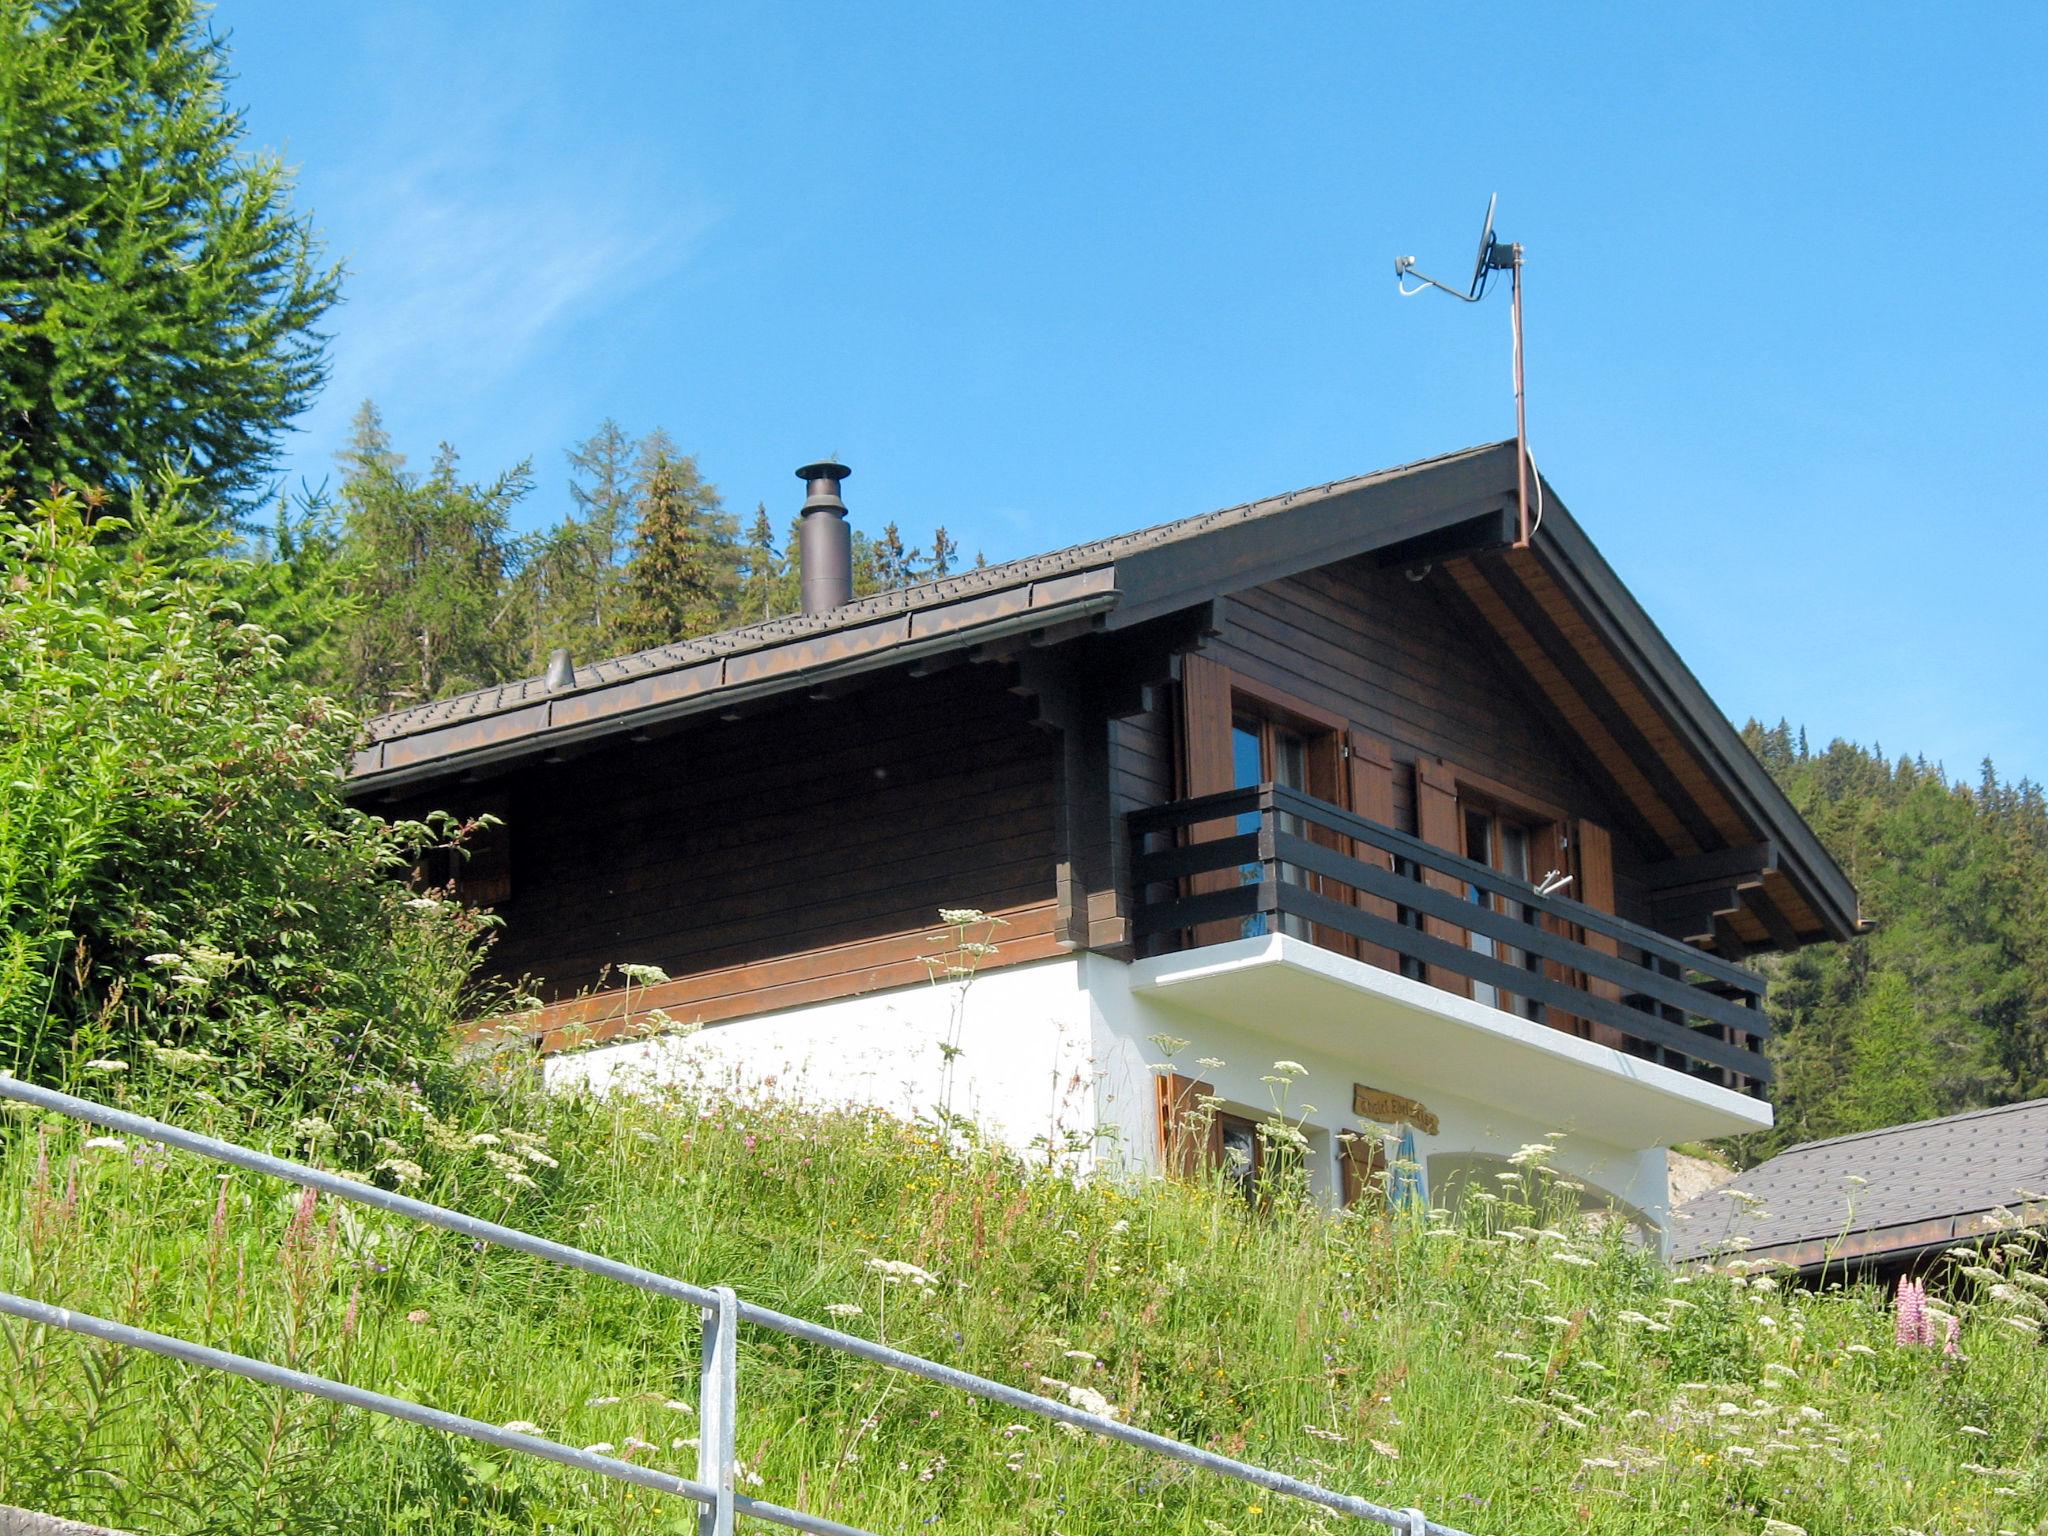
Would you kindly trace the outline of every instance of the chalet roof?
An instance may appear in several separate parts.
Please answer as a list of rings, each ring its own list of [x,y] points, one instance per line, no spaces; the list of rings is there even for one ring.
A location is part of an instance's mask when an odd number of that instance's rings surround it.
[[[573,685],[553,690],[537,678],[411,707],[374,719],[351,767],[352,793],[388,790],[796,690],[950,651],[1022,641],[1050,644],[1093,630],[1119,630],[1319,566],[1366,556],[1426,570],[1441,598],[1497,640],[1646,856],[1696,879],[1700,889],[1750,887],[1732,935],[1747,947],[1783,947],[1856,930],[1855,895],[1847,880],[1546,484],[1534,548],[1512,552],[1516,447],[1506,441],[1309,488],[865,598],[819,615],[793,615],[576,667]]]
[[[1776,1258],[1810,1270],[1829,1264],[1899,1258],[1994,1230],[2010,1214],[2048,1195],[2048,1099],[2037,1100],[1802,1144],[1753,1168],[1728,1185],[1688,1201],[1673,1213],[1674,1258],[1693,1261],[1738,1251],[1746,1259]]]

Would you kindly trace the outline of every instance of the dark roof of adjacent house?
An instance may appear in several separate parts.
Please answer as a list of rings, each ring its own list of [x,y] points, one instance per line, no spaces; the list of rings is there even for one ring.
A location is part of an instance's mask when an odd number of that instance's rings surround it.
[[[576,667],[566,687],[532,679],[409,707],[371,721],[350,770],[352,794],[388,791],[821,684],[945,652],[1119,630],[1320,566],[1362,556],[1431,567],[1438,592],[1501,644],[1646,854],[1706,888],[1740,883],[1766,898],[1745,905],[1743,939],[1757,948],[1848,936],[1858,927],[1852,886],[1547,485],[1539,480],[1543,514],[1533,548],[1502,555],[1515,530],[1516,445],[1506,441],[1312,487],[867,598],[818,614],[797,614]]]
[[[1997,1229],[2032,1205],[2036,1217],[2048,1213],[2048,1098],[1801,1144],[1747,1171],[1730,1184],[1688,1201],[1673,1212],[1673,1257],[1685,1262],[1722,1256],[1776,1259],[1810,1271],[1829,1265],[1901,1259]]]

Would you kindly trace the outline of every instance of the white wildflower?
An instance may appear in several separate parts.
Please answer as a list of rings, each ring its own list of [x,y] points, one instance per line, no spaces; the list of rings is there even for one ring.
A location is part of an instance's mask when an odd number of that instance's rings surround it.
[[[1305,1065],[1291,1059],[1283,1059],[1273,1062],[1273,1070],[1290,1078],[1303,1076],[1307,1075],[1308,1070]]]
[[[1102,1418],[1115,1419],[1121,1411],[1095,1389],[1082,1384],[1069,1383],[1059,1379],[1042,1376],[1039,1381],[1041,1386],[1060,1388],[1065,1394],[1070,1404],[1085,1412]]]
[[[468,1144],[473,1147],[495,1147],[501,1145],[501,1138],[494,1134],[487,1132],[480,1132],[471,1135],[468,1139]]]
[[[967,908],[948,908],[940,910],[939,915],[941,922],[949,926],[959,927],[975,925],[988,920],[987,914],[979,909]]]
[[[620,1403],[622,1399],[616,1395],[599,1395],[586,1399],[585,1407],[591,1407],[608,1406]]]
[[[583,1447],[583,1451],[587,1454],[604,1455],[613,1455],[617,1449],[614,1443],[606,1441],[599,1441]]]
[[[1307,1424],[1302,1426],[1303,1432],[1312,1438],[1338,1444],[1345,1443],[1345,1438],[1342,1434],[1313,1425]]]
[[[884,1284],[895,1284],[907,1282],[921,1289],[937,1284],[937,1277],[917,1265],[908,1262],[870,1258],[866,1264],[866,1268],[879,1276]]]
[[[129,1070],[128,1064],[123,1061],[107,1058],[93,1059],[85,1064],[88,1070],[104,1073],[122,1073]]]
[[[532,1435],[536,1435],[540,1433],[539,1427],[530,1421],[520,1420],[506,1421],[501,1427],[509,1432]]]
[[[122,1138],[114,1136],[94,1136],[86,1139],[82,1145],[89,1150],[102,1150],[123,1151],[127,1150],[127,1144]]]
[[[635,985],[645,986],[667,983],[671,978],[660,966],[628,963],[616,966],[620,975],[628,982]]]
[[[842,1319],[851,1319],[863,1316],[863,1308],[857,1304],[840,1302],[825,1305],[824,1311],[830,1316]]]
[[[1088,1351],[1077,1349],[1063,1350],[1063,1357],[1089,1364],[1093,1364],[1097,1362],[1098,1357]]]

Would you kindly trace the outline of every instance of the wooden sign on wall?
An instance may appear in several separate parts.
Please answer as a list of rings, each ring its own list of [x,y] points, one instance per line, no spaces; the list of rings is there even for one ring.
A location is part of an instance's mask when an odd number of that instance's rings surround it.
[[[1361,1117],[1385,1124],[1407,1124],[1429,1135],[1439,1134],[1438,1116],[1420,1102],[1404,1096],[1354,1083],[1353,1096],[1353,1111]]]

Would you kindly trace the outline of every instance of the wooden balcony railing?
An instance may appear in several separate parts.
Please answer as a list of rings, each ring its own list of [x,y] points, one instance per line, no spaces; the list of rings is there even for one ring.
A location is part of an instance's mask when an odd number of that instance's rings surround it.
[[[1289,933],[1665,1065],[1757,1095],[1770,1074],[1758,1047],[1768,1028],[1762,1009],[1763,976],[1682,942],[1565,897],[1540,895],[1529,883],[1292,789],[1266,783],[1131,813],[1139,953],[1148,954],[1264,933]]]

